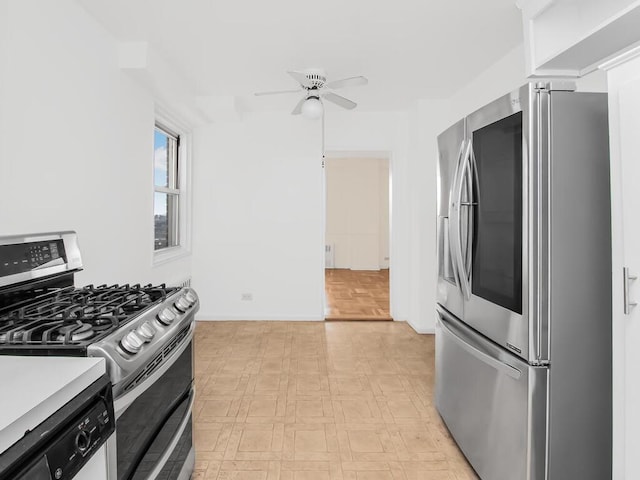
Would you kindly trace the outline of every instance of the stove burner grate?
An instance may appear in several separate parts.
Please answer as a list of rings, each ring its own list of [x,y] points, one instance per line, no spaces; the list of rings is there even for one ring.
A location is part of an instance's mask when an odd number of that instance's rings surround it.
[[[90,286],[74,289],[62,289],[54,294],[41,298],[0,314],[0,346],[5,345],[87,345],[109,334],[135,317],[142,312],[166,300],[178,287],[129,285],[108,285]]]

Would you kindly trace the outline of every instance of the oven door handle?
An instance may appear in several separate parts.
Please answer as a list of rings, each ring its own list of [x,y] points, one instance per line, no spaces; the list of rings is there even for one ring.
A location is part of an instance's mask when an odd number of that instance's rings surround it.
[[[114,408],[116,419],[119,418],[132,403],[161,377],[178,359],[193,339],[193,331],[195,323],[192,323],[189,334],[183,339],[183,343],[173,352],[171,357],[166,361],[146,379],[126,394],[114,399]]]
[[[189,405],[182,419],[178,428],[174,434],[151,472],[146,478],[149,480],[156,478],[168,460],[180,438],[188,425],[192,414],[194,399],[194,390],[191,385],[185,392],[172,403],[158,425],[149,435],[145,441],[144,447],[140,449],[125,475],[122,477],[126,480],[131,480],[134,476],[142,460],[168,420],[185,401],[188,401]]]

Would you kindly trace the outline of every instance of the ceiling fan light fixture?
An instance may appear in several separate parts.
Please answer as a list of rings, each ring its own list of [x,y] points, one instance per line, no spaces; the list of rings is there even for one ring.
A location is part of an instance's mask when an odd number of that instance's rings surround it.
[[[315,96],[309,96],[305,101],[302,106],[301,111],[302,115],[310,119],[316,119],[320,118],[323,114],[324,109],[319,97]]]
[[[358,106],[355,102],[333,92],[333,90],[351,86],[360,86],[368,84],[367,78],[363,76],[350,77],[332,81],[327,83],[327,77],[322,69],[313,68],[302,71],[290,71],[286,72],[299,84],[299,89],[293,90],[268,91],[254,93],[258,96],[281,94],[296,93],[302,90],[306,95],[300,96],[294,108],[291,112],[292,115],[302,115],[307,118],[312,119],[317,119],[323,117],[324,111],[323,100],[325,100],[347,110],[352,110]]]

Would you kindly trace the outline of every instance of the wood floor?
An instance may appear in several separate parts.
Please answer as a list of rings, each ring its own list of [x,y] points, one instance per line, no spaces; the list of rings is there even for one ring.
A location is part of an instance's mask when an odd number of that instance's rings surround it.
[[[389,301],[389,270],[371,271],[358,271],[346,269],[325,269],[325,288],[326,296],[325,319],[330,320],[391,320]]]
[[[196,398],[194,407],[196,463],[193,479],[243,480],[478,480],[450,436],[433,405],[434,359],[434,338],[430,335],[417,335],[405,322],[198,322],[195,335],[195,370]]]

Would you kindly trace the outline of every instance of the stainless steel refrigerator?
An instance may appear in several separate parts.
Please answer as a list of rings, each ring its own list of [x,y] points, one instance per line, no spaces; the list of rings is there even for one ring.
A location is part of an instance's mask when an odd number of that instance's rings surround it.
[[[436,320],[436,406],[447,427],[482,480],[606,480],[611,478],[611,245],[607,102],[606,94],[575,92],[570,84],[532,83],[500,98],[456,123],[438,137],[439,155],[437,224],[438,246],[438,270]]]

